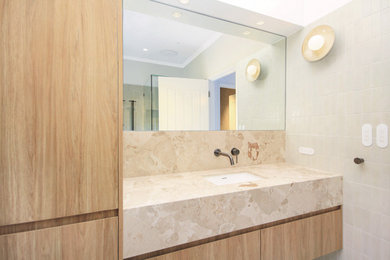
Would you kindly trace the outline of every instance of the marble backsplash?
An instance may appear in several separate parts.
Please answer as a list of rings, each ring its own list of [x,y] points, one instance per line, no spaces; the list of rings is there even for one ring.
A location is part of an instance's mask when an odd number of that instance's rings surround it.
[[[243,166],[256,165],[264,163],[276,163],[285,161],[285,131],[173,131],[151,132],[131,132],[125,131],[123,134],[123,151],[124,165],[123,174],[125,178],[132,177],[156,175],[192,171],[197,171],[231,167],[228,158],[224,157],[214,157],[213,152],[216,148],[220,148],[224,152],[229,152],[234,147],[239,149],[240,153],[237,166]]]

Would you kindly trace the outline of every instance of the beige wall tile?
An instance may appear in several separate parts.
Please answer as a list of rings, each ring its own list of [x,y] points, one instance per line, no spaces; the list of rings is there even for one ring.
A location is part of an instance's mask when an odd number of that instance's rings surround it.
[[[322,18],[302,31],[288,38],[287,57],[287,108],[286,131],[286,161],[311,167],[343,173],[344,177],[344,248],[341,253],[331,255],[324,259],[390,259],[389,221],[390,215],[390,148],[383,149],[375,146],[375,126],[380,123],[390,124],[390,0],[353,0],[351,3]],[[313,63],[306,62],[302,57],[300,50],[304,37],[311,29],[320,24],[327,24],[333,27],[336,33],[336,43],[330,54],[323,60]],[[361,126],[365,123],[373,124],[373,147],[364,147],[361,143]],[[300,145],[314,148],[316,152],[312,157],[297,153]],[[353,157],[361,157],[365,159],[365,165],[354,165]]]

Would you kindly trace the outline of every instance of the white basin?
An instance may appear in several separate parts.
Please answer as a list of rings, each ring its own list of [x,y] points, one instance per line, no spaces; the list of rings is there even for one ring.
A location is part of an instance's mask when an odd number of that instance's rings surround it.
[[[261,178],[255,175],[246,172],[242,172],[240,173],[236,173],[219,175],[209,176],[205,176],[204,178],[208,181],[214,184],[219,186],[222,185],[234,184],[239,183],[248,182],[260,180]]]

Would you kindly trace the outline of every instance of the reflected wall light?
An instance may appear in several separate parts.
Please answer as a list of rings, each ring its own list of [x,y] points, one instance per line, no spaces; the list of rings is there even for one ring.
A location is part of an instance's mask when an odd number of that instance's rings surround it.
[[[245,70],[247,80],[251,82],[255,81],[259,76],[261,71],[261,68],[260,63],[257,59],[253,59],[247,64],[246,68],[246,72]]]

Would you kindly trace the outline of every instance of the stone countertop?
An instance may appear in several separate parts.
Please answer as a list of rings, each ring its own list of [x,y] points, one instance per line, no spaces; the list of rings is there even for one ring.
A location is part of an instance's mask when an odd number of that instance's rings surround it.
[[[342,205],[342,176],[285,163],[240,167],[234,167],[214,170],[129,178],[125,178],[123,184],[124,199],[123,203],[124,211],[124,258],[130,257],[226,233],[332,207]],[[242,183],[217,186],[207,181],[203,176],[209,176],[245,172],[259,176],[260,180]]]

